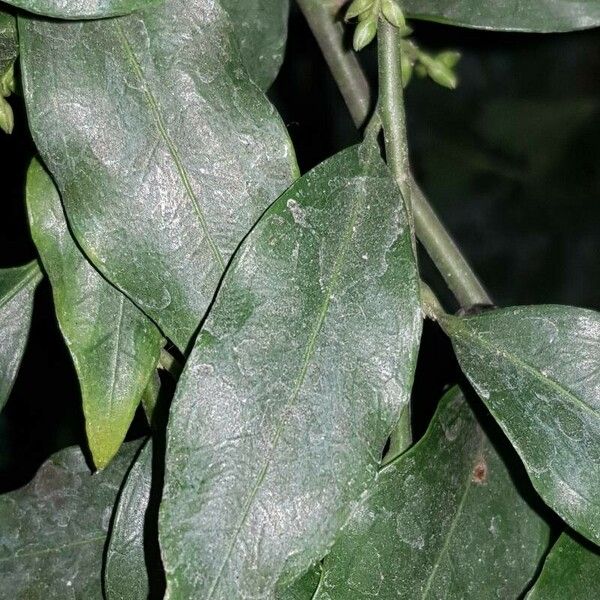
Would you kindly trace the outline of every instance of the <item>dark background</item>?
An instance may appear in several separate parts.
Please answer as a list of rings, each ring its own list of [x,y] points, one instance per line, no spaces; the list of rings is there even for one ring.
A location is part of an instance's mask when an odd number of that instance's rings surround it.
[[[459,66],[460,87],[452,93],[428,80],[413,79],[406,94],[412,162],[417,178],[499,306],[533,303],[561,303],[598,309],[600,304],[600,34],[599,30],[556,35],[515,34],[480,32],[415,21],[415,39],[425,50],[460,49],[465,56]],[[17,487],[29,480],[40,463],[52,452],[73,443],[85,443],[78,386],[72,365],[57,328],[47,282],[38,289],[30,340],[13,394],[0,418],[0,492]],[[311,34],[300,15],[293,12],[286,62],[270,94],[290,131],[303,172],[344,147],[360,140]],[[35,257],[25,216],[23,190],[25,171],[34,151],[26,131],[25,116],[19,98],[12,97],[17,123],[13,136],[0,135],[0,267],[15,266]],[[416,430],[421,433],[432,406],[444,388],[459,377],[449,344],[435,326],[426,325],[414,394]],[[421,262],[427,277],[450,308],[453,302],[425,257]],[[373,44],[360,54],[372,84],[376,84],[375,48]],[[144,421],[139,415],[130,435],[144,433]]]

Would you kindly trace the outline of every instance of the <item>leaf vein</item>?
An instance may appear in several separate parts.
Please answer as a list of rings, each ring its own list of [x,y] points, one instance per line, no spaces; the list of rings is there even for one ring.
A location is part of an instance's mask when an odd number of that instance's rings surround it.
[[[361,201],[354,203],[348,224],[341,241],[334,261],[331,278],[327,287],[324,292],[324,299],[316,321],[306,346],[300,371],[294,388],[286,404],[280,424],[275,432],[267,458],[248,497],[245,502],[241,517],[228,548],[224,559],[217,573],[206,598],[208,600],[212,598],[226,566],[230,558],[242,528],[248,516],[253,502],[270,466],[273,461],[275,452],[282,434],[287,424],[287,416],[297,400],[306,376],[312,356],[316,348],[317,340],[327,316],[333,293],[336,288],[341,274],[342,266],[354,234],[354,230],[358,217]]]
[[[154,118],[157,129],[168,149],[187,194],[191,201],[205,236],[214,258],[223,271],[226,266],[225,261],[210,232],[207,221],[191,183],[190,179],[184,166],[177,147],[168,132],[158,103],[149,87],[138,59],[120,23],[115,19],[115,26],[133,70],[143,88],[147,100]]]

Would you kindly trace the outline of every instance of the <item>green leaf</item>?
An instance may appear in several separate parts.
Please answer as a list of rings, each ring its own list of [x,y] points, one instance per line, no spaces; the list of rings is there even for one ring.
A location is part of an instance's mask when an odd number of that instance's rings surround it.
[[[563,533],[546,559],[543,569],[538,580],[526,598],[530,600],[563,600],[567,599],[586,600],[596,600],[598,596],[598,582],[600,578],[600,549],[588,543],[584,545],[568,534]]]
[[[124,439],[145,390],[156,368],[162,344],[162,336],[154,324],[127,298],[112,286],[91,266],[74,241],[68,229],[59,195],[51,179],[39,162],[35,161],[30,166],[27,178],[27,204],[32,235],[52,286],[56,313],[62,333],[75,365],[81,388],[87,435],[94,462],[98,468],[104,468],[115,455]]]
[[[445,395],[425,437],[414,447],[381,470],[375,483],[359,504],[324,563],[323,579],[314,600],[443,598],[461,600],[465,598],[517,598],[534,575],[549,542],[549,528],[520,495],[503,460],[482,429],[458,388],[454,388]]]
[[[104,576],[105,591],[107,600],[147,600],[149,593],[149,585],[146,565],[144,535],[146,527],[146,512],[149,505],[152,481],[152,443],[148,441],[136,459],[123,485],[114,513],[111,531],[106,553]]]
[[[222,0],[223,7],[227,10],[233,23],[239,43],[243,61],[245,66],[253,80],[261,89],[266,90],[271,86],[279,71],[283,61],[287,37],[288,19],[290,7],[289,0]]]
[[[151,521],[155,515],[147,512],[151,500],[152,478],[152,444],[149,440],[136,459],[122,487],[117,505],[114,511],[112,527],[106,551],[104,575],[104,586],[107,600],[119,599],[140,600],[156,596],[158,587],[164,585],[161,580],[157,586],[155,570],[151,571],[154,577],[152,589],[149,584],[146,555],[149,544],[156,543],[149,539],[148,531],[156,529],[156,523]],[[321,568],[314,568],[286,589],[276,593],[276,600],[302,600],[312,597],[320,580]]]
[[[4,2],[29,12],[53,18],[74,20],[83,19],[96,19],[127,14],[137,10],[152,6],[163,0],[3,0]]]
[[[324,556],[356,500],[375,476],[385,442],[409,397],[422,324],[416,268],[405,209],[398,188],[374,147],[352,147],[322,164],[291,187],[265,214],[238,251],[180,380],[169,418],[165,484],[159,528],[170,598],[232,599],[242,590],[249,597],[269,597],[278,585],[286,586]]]
[[[12,66],[16,59],[18,54],[18,43],[16,21],[14,16],[0,10],[0,77]]]
[[[21,267],[4,269],[0,269],[0,337],[2,341],[0,345],[0,411],[4,407],[14,384],[25,348],[29,332],[35,290],[42,277],[39,267],[35,261]]]
[[[452,339],[461,367],[476,390],[517,450],[538,493],[568,524],[593,541],[600,542],[600,390],[600,315],[593,311],[561,306],[534,306],[503,309],[463,318],[440,315],[440,323]]]
[[[402,0],[402,6],[407,17],[436,21],[453,25],[483,29],[515,31],[550,32],[576,30],[600,26],[600,2],[596,0],[497,0],[485,2],[478,0]]]
[[[120,453],[105,471],[92,476],[79,448],[70,448],[57,453],[42,466],[32,481],[22,489],[0,496],[0,575],[2,579],[2,593],[5,598],[35,600],[78,598],[89,600],[102,600],[101,579],[102,557],[112,510],[120,484],[139,444],[134,443],[125,445]]]
[[[58,184],[73,233],[93,264],[155,321],[167,336],[184,351],[209,305],[229,258],[241,240],[265,209],[298,175],[293,149],[284,126],[272,106],[243,70],[231,24],[216,0],[167,0],[152,10],[116,19],[79,23],[19,19],[24,89],[31,129],[42,156]]]

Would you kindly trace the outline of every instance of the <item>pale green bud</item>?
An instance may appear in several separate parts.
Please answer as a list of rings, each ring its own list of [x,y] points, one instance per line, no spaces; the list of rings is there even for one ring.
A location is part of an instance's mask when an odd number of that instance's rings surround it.
[[[8,134],[12,133],[14,126],[14,117],[12,109],[9,103],[5,99],[0,97],[0,129]]]
[[[421,63],[417,63],[414,68],[414,70],[418,77],[423,78],[427,77],[428,73],[427,68]]]
[[[3,97],[8,97],[13,92],[15,88],[14,71],[14,63],[4,72],[0,78],[0,95]]]
[[[358,52],[368,45],[375,38],[377,31],[378,19],[375,17],[371,17],[359,22],[354,33],[353,44],[354,49]]]
[[[404,88],[407,87],[412,77],[414,66],[413,61],[407,56],[404,53],[401,57],[401,67],[402,83]]]
[[[446,51],[439,53],[436,57],[436,61],[440,62],[450,69],[452,69],[457,65],[461,58],[460,51]]]
[[[457,87],[458,81],[456,74],[442,62],[434,59],[426,55],[422,55],[421,60],[425,67],[429,76],[437,83],[442,86],[450,89],[454,89]]]
[[[386,20],[394,26],[401,29],[405,28],[406,26],[404,15],[401,9],[395,1],[396,0],[382,0],[382,12]]]

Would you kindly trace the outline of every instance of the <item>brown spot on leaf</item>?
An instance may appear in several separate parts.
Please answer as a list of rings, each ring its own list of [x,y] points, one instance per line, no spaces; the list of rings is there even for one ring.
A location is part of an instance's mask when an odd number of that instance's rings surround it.
[[[472,482],[478,484],[482,484],[486,482],[487,476],[487,466],[486,462],[482,459],[474,466],[472,477]]]

